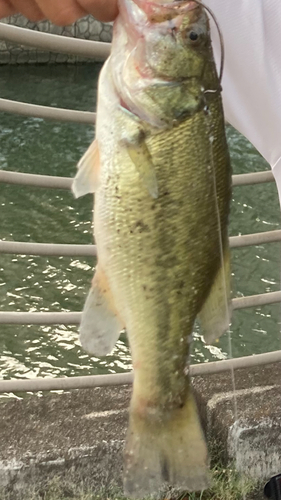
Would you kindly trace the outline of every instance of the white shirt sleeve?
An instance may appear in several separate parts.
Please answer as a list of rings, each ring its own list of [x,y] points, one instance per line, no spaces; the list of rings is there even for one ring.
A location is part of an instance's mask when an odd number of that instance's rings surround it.
[[[277,183],[280,198],[281,200],[281,0],[205,0],[206,5],[211,8],[217,19],[223,35],[225,50],[225,63],[222,83],[223,91],[223,98],[226,120],[247,138],[270,164]],[[215,58],[219,65],[220,58],[220,44],[216,27],[211,21],[211,29]]]

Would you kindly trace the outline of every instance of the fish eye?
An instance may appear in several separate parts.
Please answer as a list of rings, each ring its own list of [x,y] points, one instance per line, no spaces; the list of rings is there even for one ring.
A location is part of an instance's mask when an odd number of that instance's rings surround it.
[[[192,41],[197,41],[199,37],[199,36],[195,31],[191,31],[189,34],[189,39]]]

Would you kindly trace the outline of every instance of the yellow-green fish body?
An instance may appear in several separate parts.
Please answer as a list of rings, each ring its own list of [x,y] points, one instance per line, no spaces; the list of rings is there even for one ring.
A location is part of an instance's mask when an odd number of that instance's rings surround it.
[[[208,341],[215,340],[229,325],[229,260],[227,228],[231,188],[231,172],[225,134],[219,82],[212,55],[208,23],[204,9],[193,1],[168,3],[150,2],[143,0],[123,0],[115,27],[112,53],[100,75],[96,140],[80,167],[74,186],[76,194],[82,194],[88,179],[89,191],[95,191],[94,230],[98,253],[98,263],[92,287],[84,308],[80,333],[82,345],[91,352],[102,355],[111,350],[122,328],[126,328],[132,354],[134,373],[134,386],[130,412],[130,422],[125,453],[125,491],[133,497],[139,498],[158,489],[165,481],[179,488],[191,490],[203,489],[208,485],[207,451],[190,388],[188,361],[194,321],[199,314]]]

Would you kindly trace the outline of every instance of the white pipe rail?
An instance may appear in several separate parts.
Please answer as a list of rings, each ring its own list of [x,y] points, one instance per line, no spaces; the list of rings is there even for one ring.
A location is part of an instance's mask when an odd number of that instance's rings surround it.
[[[81,312],[6,312],[0,312],[0,324],[33,325],[54,325],[58,324],[71,325],[76,325],[80,324],[81,318]],[[234,298],[232,301],[233,309],[235,310],[253,307],[259,307],[263,305],[267,305],[281,302],[281,291],[276,292],[272,292],[244,297]]]
[[[276,292],[269,292],[262,294],[236,298],[232,300],[233,310],[242,309],[253,307],[259,307],[263,305],[275,304],[281,302],[281,290]]]
[[[96,256],[97,253],[95,245],[55,244],[38,243],[34,243],[2,241],[0,239],[0,253],[22,255],[50,256],[59,256],[78,257],[76,256],[85,257],[91,257]]]
[[[41,256],[63,256],[74,257],[72,256],[88,257],[97,256],[96,245],[68,244],[31,243],[25,242],[6,241],[0,240],[0,254],[32,255]],[[247,235],[235,236],[229,238],[230,248],[239,248],[266,243],[272,243],[281,241],[281,230],[276,230],[274,231],[263,232]]]
[[[239,248],[248,246],[259,245],[267,243],[272,243],[281,241],[281,230],[270,231],[250,234],[249,235],[233,236],[229,238],[230,248]]]
[[[0,98],[0,111],[20,115],[46,119],[55,120],[66,122],[70,122],[88,124],[94,124],[96,117],[96,113],[90,112],[59,108],[52,107],[32,104],[16,101]]]
[[[34,186],[35,187],[65,189],[71,189],[73,179],[68,177],[64,177],[45,175],[32,174],[10,171],[0,170],[0,182],[13,184]],[[271,171],[266,171],[257,173],[232,175],[232,184],[234,187],[252,184],[271,182],[275,181]]]
[[[16,44],[30,46],[50,52],[66,53],[82,57],[91,58],[103,61],[109,56],[110,52],[111,44],[102,42],[91,41],[63,36],[50,34],[0,23],[0,39]]]
[[[275,180],[273,174],[271,170],[260,172],[256,172],[245,174],[238,174],[233,176],[233,186],[249,185],[269,182],[273,182]]]
[[[65,378],[45,378],[9,380],[0,380],[0,393],[14,392],[30,392],[60,390],[66,390],[99,387],[126,385],[132,384],[133,380],[133,372],[127,372],[118,374],[73,377]],[[281,350],[273,352],[213,362],[203,363],[190,366],[190,374],[192,377],[197,376],[203,376],[209,374],[221,373],[229,370],[246,368],[269,364],[276,363],[281,361]]]
[[[67,177],[63,177],[46,175],[30,174],[18,172],[10,171],[0,170],[0,182],[5,183],[19,185],[24,185],[32,187],[48,188],[55,189],[65,189],[70,190],[73,182],[73,178]]]
[[[62,324],[67,325],[79,325],[81,320],[81,312],[16,312],[0,312],[0,324],[31,325],[58,325]]]

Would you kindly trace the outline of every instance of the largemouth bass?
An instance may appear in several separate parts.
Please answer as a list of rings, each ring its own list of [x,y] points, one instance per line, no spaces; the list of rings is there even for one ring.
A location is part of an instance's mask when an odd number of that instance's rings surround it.
[[[82,347],[96,355],[104,355],[111,351],[122,329],[126,328],[132,354],[134,381],[125,454],[124,475],[125,493],[137,499],[156,491],[164,482],[184,490],[200,490],[208,487],[208,453],[190,386],[188,363],[194,322],[198,316],[208,344],[228,329],[230,316],[229,253],[227,228],[231,191],[231,171],[220,92],[220,84],[212,54],[208,18],[203,7],[194,1],[136,0],[120,0],[120,13],[114,26],[112,51],[100,74],[98,96],[96,139],[80,162],[73,188],[76,197],[89,192],[95,192],[94,217],[94,230],[98,256],[96,271],[83,311],[80,333]]]

